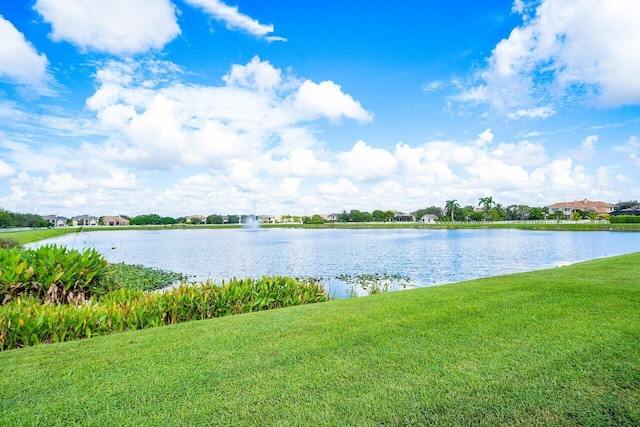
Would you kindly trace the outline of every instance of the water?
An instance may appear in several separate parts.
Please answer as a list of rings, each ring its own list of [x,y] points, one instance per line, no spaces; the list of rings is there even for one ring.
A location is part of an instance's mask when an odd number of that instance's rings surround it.
[[[565,265],[580,261],[640,251],[640,234],[617,232],[559,232],[489,229],[476,230],[380,229],[373,230],[297,229],[241,229],[166,230],[162,229],[92,232],[70,234],[40,242],[34,245],[55,243],[78,249],[93,247],[103,254],[109,262],[124,262],[171,270],[193,276],[193,280],[220,280],[232,277],[258,277],[262,275],[279,275],[324,278],[333,296],[343,296],[348,293],[344,283],[336,279],[337,275],[385,274],[409,276],[414,286],[430,286],[509,273],[528,271]]]

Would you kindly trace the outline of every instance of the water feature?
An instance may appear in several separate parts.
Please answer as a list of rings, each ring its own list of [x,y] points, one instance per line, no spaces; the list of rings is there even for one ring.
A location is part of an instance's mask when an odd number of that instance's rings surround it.
[[[246,230],[255,230],[260,229],[261,225],[261,222],[259,218],[253,215],[252,216],[248,216],[242,221],[243,227]]]
[[[220,280],[232,277],[258,277],[262,275],[279,275],[324,278],[333,295],[340,296],[350,293],[342,281],[335,279],[340,275],[407,275],[414,286],[429,286],[488,276],[554,267],[590,259],[640,251],[640,234],[617,232],[565,232],[486,229],[478,230],[378,229],[374,230],[298,229],[263,228],[179,230],[160,229],[93,232],[70,234],[40,242],[35,245],[55,243],[74,248],[95,247],[110,262],[124,262],[166,269],[194,276],[194,280]]]

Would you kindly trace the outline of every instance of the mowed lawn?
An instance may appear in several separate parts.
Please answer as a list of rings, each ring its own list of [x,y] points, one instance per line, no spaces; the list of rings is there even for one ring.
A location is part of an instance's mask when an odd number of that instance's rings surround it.
[[[547,270],[455,284],[188,323],[72,342],[0,352],[0,425],[318,425],[640,425],[640,253]]]

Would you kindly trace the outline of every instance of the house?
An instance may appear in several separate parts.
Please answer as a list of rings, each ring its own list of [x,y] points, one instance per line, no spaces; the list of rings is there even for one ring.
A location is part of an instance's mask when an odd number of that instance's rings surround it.
[[[260,216],[258,219],[261,224],[273,224],[276,222],[276,218],[275,215],[260,215]]]
[[[440,218],[434,214],[424,214],[419,220],[419,222],[426,223],[434,223]]]
[[[126,219],[120,216],[107,216],[103,217],[102,221],[105,226],[129,226],[129,220]]]
[[[190,223],[202,223],[200,224],[206,223],[206,217],[202,215],[196,215],[198,214],[194,215],[190,215],[185,217],[185,222]]]
[[[48,222],[54,227],[62,227],[67,226],[67,224],[68,218],[60,216],[54,215],[49,215],[41,217],[46,221]]]
[[[413,215],[401,213],[396,213],[393,219],[396,222],[411,222],[415,221],[415,217]]]
[[[549,206],[549,212],[552,217],[555,213],[561,211],[563,214],[565,219],[572,219],[575,213],[579,211],[588,212],[593,212],[597,215],[606,215],[612,213],[614,209],[614,205],[599,201],[590,201],[586,199],[582,200],[575,200],[572,202],[563,202],[555,203]]]
[[[97,226],[99,222],[97,217],[86,215],[82,215],[74,217],[71,218],[73,227],[74,226]]]
[[[612,212],[611,215],[617,216],[618,215],[633,215],[640,216],[640,205],[635,205],[637,206],[632,206],[628,208]]]
[[[340,213],[334,213],[327,215],[325,219],[330,222],[336,222],[340,220],[342,214]]]

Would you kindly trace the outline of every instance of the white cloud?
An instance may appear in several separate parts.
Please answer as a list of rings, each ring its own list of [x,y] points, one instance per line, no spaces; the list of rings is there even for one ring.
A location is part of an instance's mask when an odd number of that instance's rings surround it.
[[[15,169],[4,161],[4,160],[0,159],[0,178],[8,178],[12,176],[16,173]]]
[[[216,19],[225,23],[228,29],[239,29],[259,37],[264,37],[269,41],[287,41],[285,38],[277,36],[266,36],[274,31],[274,26],[270,24],[266,25],[260,23],[256,20],[239,12],[238,7],[229,6],[218,0],[184,0],[189,4],[195,7],[199,7]]]
[[[622,153],[628,156],[628,159],[636,166],[640,167],[640,140],[633,134],[626,142],[624,145],[612,146],[612,153]]]
[[[318,160],[311,149],[294,149],[288,157],[279,161],[274,162],[268,167],[272,175],[277,176],[302,177],[320,177],[332,174],[334,171],[329,162]]]
[[[490,188],[494,191],[504,191],[518,189],[525,189],[529,188],[531,184],[528,173],[522,166],[507,164],[498,159],[483,155],[477,159],[474,163],[466,168],[472,180],[474,180],[479,187],[483,187]]]
[[[388,177],[395,172],[397,165],[396,159],[388,150],[372,148],[363,141],[358,141],[354,146],[351,151],[337,154],[338,162],[338,168],[342,174],[360,181],[374,181],[383,179]]]
[[[0,15],[0,46],[0,79],[6,79],[13,83],[34,86],[42,86],[46,79],[46,70],[48,63],[46,55],[38,53],[32,44],[26,40],[23,34],[17,30],[13,24]]]
[[[406,144],[398,143],[395,148],[394,154],[398,167],[404,177],[408,178],[413,182],[425,185],[432,185],[442,183],[454,183],[457,179],[450,168],[456,164],[453,162],[459,162],[468,153],[472,159],[473,155],[470,149],[460,147],[455,144],[443,142],[434,142],[421,147],[413,148]]]
[[[282,75],[281,70],[275,68],[267,61],[261,61],[259,57],[255,56],[247,65],[234,64],[231,68],[231,70],[223,79],[227,85],[256,89],[261,91],[274,89],[282,82]]]
[[[153,49],[162,49],[164,45],[181,33],[177,23],[173,4],[167,0],[114,0],[106,1],[84,0],[37,0],[34,8],[52,27],[51,38],[55,41],[67,41],[84,50],[92,50],[120,55],[143,53]]]
[[[596,150],[596,144],[599,138],[598,135],[590,135],[583,140],[580,147],[582,151],[591,156],[591,155],[595,154]]]
[[[339,178],[337,182],[333,183],[323,183],[318,185],[317,189],[320,195],[326,196],[333,200],[340,198],[345,200],[359,195],[359,190],[351,181],[345,178]]]
[[[528,141],[522,141],[516,144],[502,143],[491,153],[499,159],[508,164],[515,164],[523,166],[533,166],[542,164],[548,161],[546,153],[545,147],[541,145],[532,143]]]
[[[425,92],[433,92],[438,90],[442,88],[444,83],[440,80],[434,80],[436,81],[431,81],[424,84],[423,83],[422,90]]]
[[[491,129],[487,129],[478,135],[478,139],[476,141],[476,145],[481,147],[487,145],[487,144],[492,142],[494,138],[494,134],[491,131]]]
[[[356,101],[331,82],[316,83],[298,80],[267,62],[254,57],[247,65],[234,65],[223,79],[224,86],[186,85],[180,82],[179,70],[169,74],[156,75],[145,62],[128,61],[108,63],[95,74],[100,86],[87,101],[87,107],[95,112],[102,126],[110,131],[110,139],[101,147],[95,147],[94,152],[106,158],[152,169],[178,168],[182,165],[197,165],[210,167],[216,170],[228,170],[231,166],[230,159],[258,161],[267,150],[278,158],[288,158],[285,169],[295,176],[307,175],[311,173],[326,174],[329,168],[321,163],[309,163],[308,152],[295,150],[312,149],[320,143],[303,124],[310,120],[326,117],[333,121],[343,117],[361,120],[371,117]],[[306,171],[301,170],[297,162],[306,163],[313,168]],[[258,163],[258,170],[267,166]],[[163,70],[171,67],[158,67]]]
[[[544,119],[553,115],[557,112],[553,107],[549,106],[544,106],[540,107],[526,109],[521,109],[507,114],[510,119],[529,118],[540,118]]]
[[[325,116],[334,121],[336,121],[343,117],[355,119],[361,122],[369,122],[373,118],[372,114],[362,108],[361,104],[353,99],[350,95],[344,93],[340,86],[331,81],[324,81],[320,83],[315,83],[309,80],[305,80],[301,85],[294,98],[294,106],[305,119],[314,119],[321,116]]]
[[[508,114],[510,118],[546,118],[555,112],[556,108],[548,104],[551,100],[555,105],[578,99],[586,100],[599,107],[611,107],[640,104],[640,81],[637,77],[637,71],[640,67],[640,51],[636,48],[640,43],[640,9],[636,0],[619,0],[611,2],[603,2],[599,0],[542,0],[531,17],[524,1],[516,1],[512,10],[523,15],[523,25],[513,29],[508,38],[501,40],[496,46],[487,62],[487,67],[477,75],[476,84],[464,89],[455,99],[462,102],[489,103],[495,108]]]

